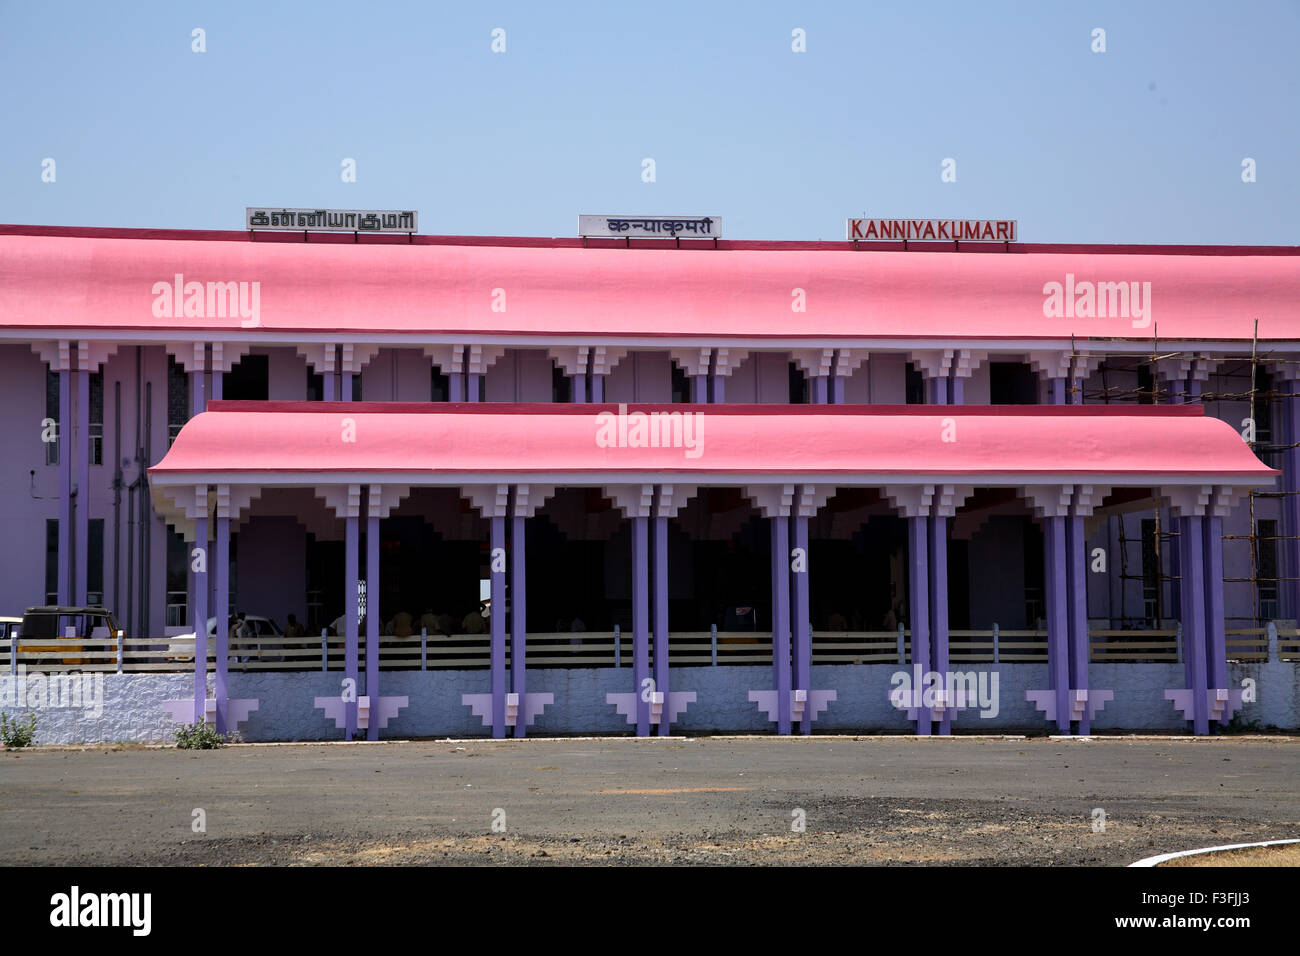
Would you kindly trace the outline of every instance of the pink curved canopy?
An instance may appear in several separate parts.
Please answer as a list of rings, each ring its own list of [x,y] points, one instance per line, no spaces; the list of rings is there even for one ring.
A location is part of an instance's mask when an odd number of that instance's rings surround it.
[[[425,241],[409,245],[16,234],[10,229],[0,236],[0,326],[8,328],[209,331],[240,331],[250,340],[275,332],[395,333],[797,338],[896,337],[1047,339],[1075,336],[1150,339],[1157,328],[1161,339],[1250,339],[1256,318],[1261,339],[1300,340],[1300,250],[1243,255],[1032,251],[950,253],[854,250],[845,244],[728,245],[719,249],[584,248],[564,241]],[[257,283],[259,305],[256,329],[229,315],[155,316],[156,284],[173,285],[180,275],[182,283]],[[1118,285],[1082,304],[1084,284],[1121,283],[1144,303],[1142,316],[1122,315]],[[1050,283],[1060,283],[1062,299],[1053,304]],[[1105,317],[1079,315],[1086,308],[1106,310]]]
[[[439,475],[530,476],[579,475],[608,480],[630,475],[673,474],[689,481],[691,475],[778,476],[867,476],[1037,477],[1154,478],[1192,478],[1243,485],[1270,485],[1276,472],[1260,462],[1229,424],[1202,415],[1198,406],[1148,408],[1044,406],[1034,408],[879,406],[627,406],[620,432],[619,406],[563,406],[464,404],[214,402],[184,427],[163,460],[148,470],[154,483],[181,484],[206,476],[236,482],[239,475],[394,475],[417,483],[422,476],[436,484]],[[636,447],[635,429],[655,425],[673,447]]]

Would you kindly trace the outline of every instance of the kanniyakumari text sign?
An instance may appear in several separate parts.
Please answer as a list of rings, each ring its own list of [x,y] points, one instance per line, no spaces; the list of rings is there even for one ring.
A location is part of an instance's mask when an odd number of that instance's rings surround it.
[[[307,230],[339,232],[413,233],[418,231],[418,214],[414,211],[388,210],[310,209],[260,207],[246,207],[246,228],[250,230]]]
[[[633,216],[579,215],[579,233],[580,237],[663,238],[721,238],[721,218],[716,216],[711,217],[689,216]]]

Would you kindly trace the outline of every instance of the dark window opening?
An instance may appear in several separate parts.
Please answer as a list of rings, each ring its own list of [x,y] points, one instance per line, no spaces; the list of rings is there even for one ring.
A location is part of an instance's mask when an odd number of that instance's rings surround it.
[[[190,548],[180,533],[169,530],[167,537],[166,580],[166,626],[183,626],[188,623],[188,602],[189,560]]]
[[[431,366],[431,402],[446,402],[450,400],[450,379],[448,375],[442,373],[437,366]]]
[[[905,398],[906,404],[926,404],[926,397],[925,380],[923,374],[909,361],[905,370]]]
[[[89,374],[89,397],[90,401],[89,418],[89,464],[94,465],[103,465],[104,395],[104,375],[102,370]]]
[[[552,375],[551,402],[556,403],[570,403],[572,399],[574,382],[561,368],[552,366]]]
[[[314,372],[309,365],[306,370],[307,377],[306,390],[306,401],[323,401],[323,375]]]
[[[675,362],[671,362],[671,402],[676,403],[689,403],[691,399],[691,379]]]
[[[1160,564],[1158,550],[1157,525],[1155,519],[1144,519],[1141,524],[1142,572],[1144,617],[1150,626],[1155,626],[1162,616],[1161,609]]]
[[[168,448],[172,444],[189,417],[189,379],[184,367],[169,355],[168,360],[167,387],[168,437]]]
[[[269,396],[269,355],[246,355],[225,376],[223,384],[223,398],[229,400],[256,401],[266,401]]]
[[[1274,388],[1273,375],[1257,365],[1255,379],[1255,391],[1253,414],[1256,430],[1256,440],[1258,444],[1271,444],[1273,440],[1273,420],[1271,396]]]
[[[1031,518],[1023,518],[1025,616],[1027,626],[1036,628],[1039,621],[1046,621],[1045,589],[1045,539],[1041,527]]]
[[[1257,561],[1258,601],[1258,618],[1265,621],[1274,620],[1279,616],[1278,545],[1276,538],[1278,534],[1278,521],[1270,519],[1257,520]]]
[[[807,404],[809,400],[809,386],[805,375],[795,362],[790,362],[788,366],[789,404]]]
[[[351,376],[352,382],[351,393],[351,400],[355,402],[362,402],[362,376],[359,372]]]
[[[58,552],[59,536],[58,528],[59,524],[58,519],[46,519],[45,605],[55,605],[59,603],[58,582],[59,556]]]
[[[88,523],[87,586],[87,605],[104,605],[104,519],[90,519]]]
[[[1156,404],[1156,389],[1155,378],[1149,365],[1144,364],[1139,366],[1137,370],[1138,392],[1138,404]]]
[[[46,380],[46,392],[45,417],[55,422],[55,427],[51,437],[58,438],[60,410],[60,383],[59,372],[52,370],[48,370]],[[57,464],[59,460],[58,440],[45,443],[46,465]]]
[[[999,405],[1035,405],[1039,403],[1039,384],[1037,376],[1028,364],[1015,362],[992,362],[990,366],[990,404]]]

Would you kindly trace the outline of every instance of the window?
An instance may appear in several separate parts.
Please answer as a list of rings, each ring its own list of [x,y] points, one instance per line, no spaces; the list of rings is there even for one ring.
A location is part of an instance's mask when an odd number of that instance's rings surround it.
[[[679,403],[689,403],[691,399],[691,382],[689,377],[675,362],[671,362],[671,400],[674,404]]]
[[[184,626],[188,621],[188,593],[189,547],[181,534],[175,531],[169,531],[167,536],[166,593],[166,626]]]
[[[323,401],[323,375],[314,372],[309,365],[306,369],[307,380],[306,389],[306,401]]]
[[[1259,619],[1267,621],[1276,619],[1279,615],[1278,599],[1279,595],[1278,568],[1278,521],[1269,519],[1256,521],[1257,576],[1259,605],[1258,610]]]
[[[168,429],[168,447],[170,448],[176,437],[189,417],[189,398],[188,377],[182,365],[169,355],[168,360],[167,395]]]
[[[448,375],[442,373],[437,366],[431,366],[431,402],[446,402],[450,400],[450,379]]]
[[[89,413],[89,464],[94,465],[103,465],[104,399],[104,375],[102,370],[89,374],[89,385],[90,406]]]
[[[54,434],[57,440],[60,409],[60,385],[59,372],[52,370],[47,370],[46,389],[45,416],[56,423]],[[59,464],[59,446],[57,441],[45,443],[45,459],[47,465]]]
[[[1156,404],[1155,380],[1149,365],[1144,364],[1137,367],[1138,393],[1138,404]]]
[[[1273,442],[1273,421],[1271,396],[1274,389],[1274,383],[1272,375],[1261,367],[1256,366],[1254,407],[1253,412],[1256,429],[1256,443],[1266,445]]]
[[[269,356],[252,354],[244,356],[225,376],[223,383],[223,400],[267,401],[269,394]]]
[[[991,362],[990,367],[990,405],[1035,405],[1039,403],[1038,380],[1037,376],[1028,364],[1016,362]]]
[[[362,402],[362,376],[360,373],[352,374],[352,390],[351,400],[355,402]]]
[[[45,605],[55,605],[59,603],[58,583],[59,561],[58,547],[59,541],[58,519],[46,519]]]
[[[905,370],[905,398],[906,404],[926,404],[926,397],[925,380],[923,374],[909,361]]]
[[[1158,558],[1157,525],[1155,519],[1143,519],[1141,523],[1142,573],[1144,612],[1144,617],[1151,626],[1157,625],[1161,616],[1160,564]]]
[[[87,586],[87,605],[104,605],[104,519],[90,519],[88,523]]]
[[[808,384],[805,375],[795,362],[788,363],[789,399],[789,404],[807,404],[809,400]]]

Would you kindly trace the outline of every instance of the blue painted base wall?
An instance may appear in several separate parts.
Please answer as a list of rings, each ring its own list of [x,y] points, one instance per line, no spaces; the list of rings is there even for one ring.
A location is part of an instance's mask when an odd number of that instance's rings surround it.
[[[172,722],[161,704],[192,694],[192,677],[184,674],[105,674],[98,705],[19,707],[12,682],[0,690],[0,707],[12,718],[36,713],[38,743],[163,742],[171,739]],[[240,728],[240,738],[249,741],[342,740],[344,735],[313,706],[314,698],[340,694],[340,672],[231,674],[230,697],[258,699],[259,707]],[[461,701],[461,694],[489,692],[489,672],[475,671],[386,672],[380,676],[383,696],[407,696],[411,704],[380,733],[383,738],[487,736],[489,732]],[[625,668],[530,670],[528,691],[554,694],[555,700],[528,730],[531,735],[631,734],[630,724],[605,701],[605,694],[634,691],[632,672]],[[671,690],[696,692],[697,699],[674,726],[675,733],[769,733],[774,727],[748,698],[748,691],[772,687],[770,667],[721,666],[673,669]],[[1094,664],[1090,674],[1093,688],[1114,690],[1115,697],[1093,721],[1094,731],[1185,731],[1187,725],[1164,697],[1164,689],[1183,686],[1182,666],[1175,664]],[[818,732],[909,732],[910,722],[888,702],[895,665],[821,665],[813,668],[813,689],[834,689],[838,697],[813,725]],[[963,712],[954,722],[954,732],[1044,732],[1048,725],[1025,699],[1025,690],[1046,688],[1045,664],[1006,664],[969,668],[998,678],[998,715],[982,718],[977,711]],[[1240,688],[1247,679],[1255,681],[1256,701],[1246,704],[1240,715],[1244,723],[1289,730],[1300,729],[1300,662],[1229,664],[1229,684]]]

